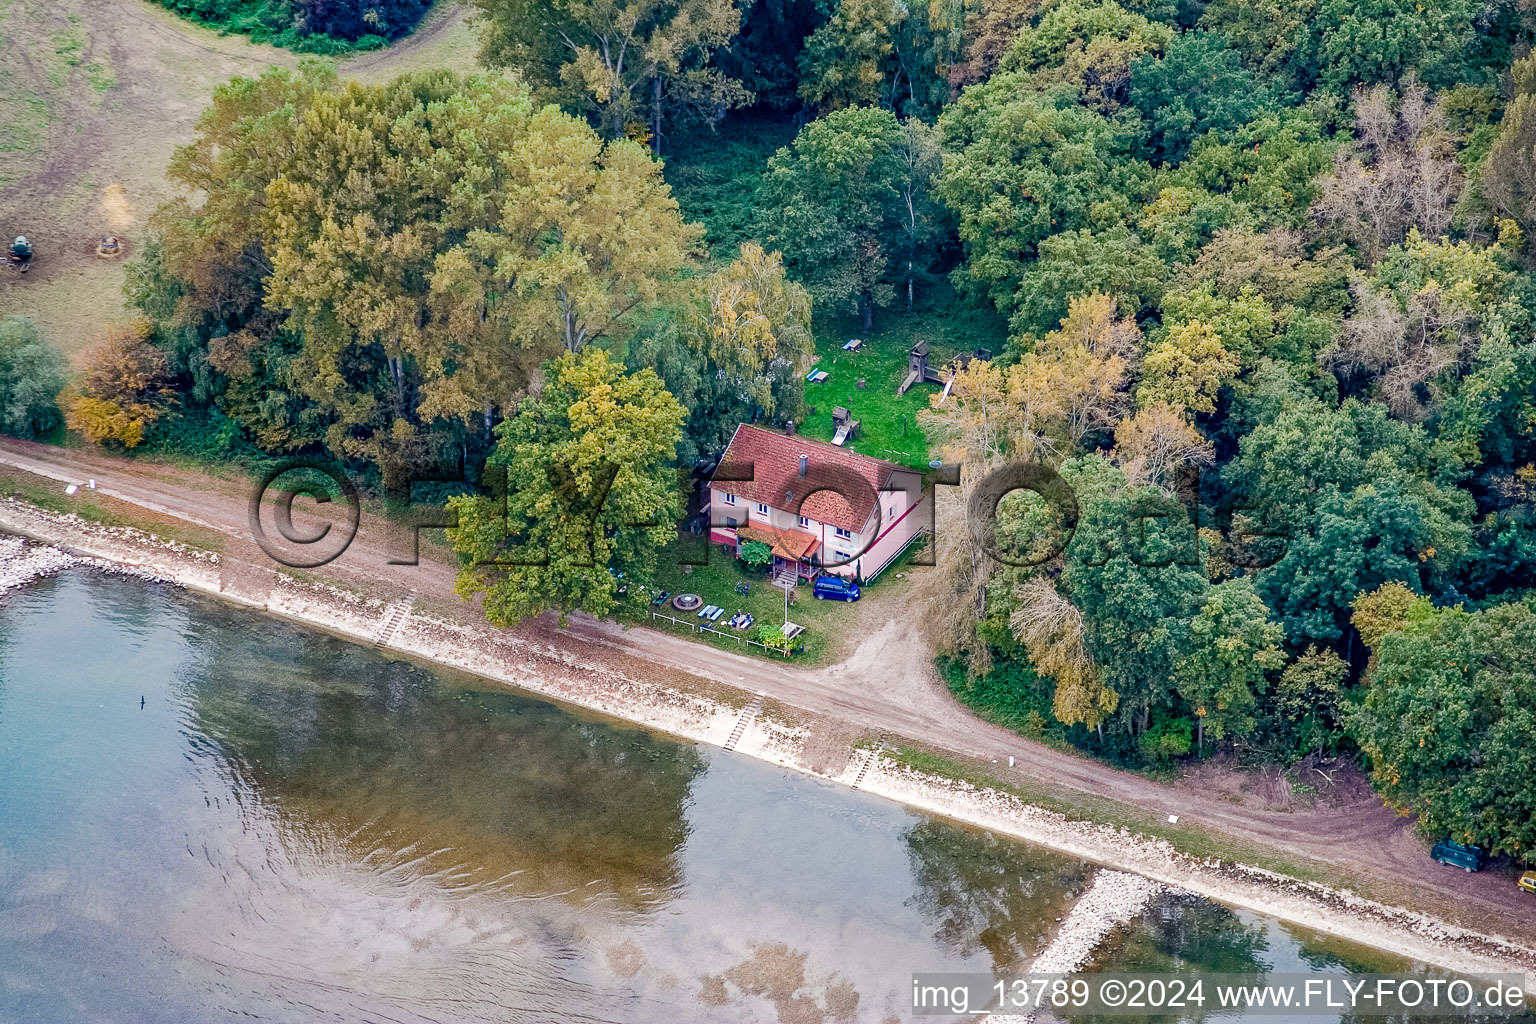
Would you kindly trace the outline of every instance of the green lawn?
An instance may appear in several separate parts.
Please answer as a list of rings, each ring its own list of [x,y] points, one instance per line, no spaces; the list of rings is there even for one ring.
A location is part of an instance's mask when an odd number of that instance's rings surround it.
[[[710,627],[732,635],[751,636],[759,625],[778,625],[784,621],[784,592],[768,583],[766,575],[744,573],[737,560],[717,545],[709,545],[708,564],[688,567],[677,564],[681,557],[703,558],[698,548],[691,544],[683,556],[674,546],[662,551],[656,586],[674,594],[697,593],[706,603],[724,606],[727,613]],[[799,586],[792,592],[789,619],[807,628],[797,640],[805,646],[804,653],[791,659],[797,662],[821,660],[840,617],[847,618],[852,609],[843,603],[813,600],[809,586]],[[718,646],[776,660],[782,659],[757,647],[694,630],[693,636]],[[739,610],[756,616],[755,626],[745,631],[734,631],[724,624]],[[702,623],[694,613],[680,613],[669,604],[657,610],[694,624]],[[682,628],[658,619],[653,624],[658,628],[681,632]],[[737,594],[734,587],[745,582],[749,589],[748,595]]]
[[[925,469],[931,457],[928,441],[917,422],[917,413],[928,408],[937,385],[916,383],[904,396],[895,393],[907,374],[909,349],[922,340],[930,344],[930,365],[941,369],[955,354],[985,347],[1000,354],[1005,345],[1006,327],[995,313],[955,298],[947,289],[926,308],[909,313],[882,310],[877,316],[875,330],[868,336],[863,335],[856,319],[849,317],[821,317],[816,324],[818,368],[829,372],[826,382],[806,385],[806,402],[815,410],[799,429],[810,438],[829,441],[833,438],[832,409],[845,406],[862,424],[862,434],[848,445],[852,450],[914,468]],[[858,352],[842,351],[842,345],[852,337],[861,337],[865,343]]]
[[[678,564],[684,557],[702,561],[702,539],[681,549],[676,544],[662,551],[655,585],[673,594],[697,593],[707,604],[722,605],[727,613],[711,627],[733,636],[751,635],[757,626],[782,624],[784,613],[784,592],[768,583],[767,576],[745,572],[736,558],[717,545],[709,545],[708,564],[689,567]],[[839,653],[835,642],[867,628],[871,619],[883,620],[888,611],[881,606],[889,600],[900,600],[905,581],[899,578],[915,548],[899,558],[875,582],[866,584],[861,602],[815,601],[809,585],[802,584],[791,593],[790,620],[807,628],[797,639],[806,649],[791,659],[796,664],[817,664]],[[778,661],[780,656],[730,638],[700,632],[642,615],[641,622],[756,657]],[[739,610],[756,616],[754,627],[741,633],[724,625]],[[669,604],[657,610],[694,625],[700,622],[695,613],[680,613]],[[734,591],[737,583],[746,583],[749,591],[745,596]]]

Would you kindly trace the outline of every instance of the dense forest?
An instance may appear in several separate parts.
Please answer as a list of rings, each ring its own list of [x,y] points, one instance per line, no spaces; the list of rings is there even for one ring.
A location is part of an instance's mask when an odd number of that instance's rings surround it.
[[[128,285],[141,320],[113,329],[62,403],[71,427],[94,442],[248,460],[301,451],[342,457],[382,487],[432,464],[461,467],[461,589],[506,623],[549,609],[620,610],[628,581],[649,580],[695,458],[717,454],[737,422],[801,420],[817,333],[870,329],[891,316],[997,325],[922,418],[934,454],[963,467],[960,495],[971,508],[1000,467],[1025,465],[1034,487],[995,494],[996,516],[940,518],[937,567],[915,574],[952,687],[976,707],[1011,726],[1135,766],[1221,750],[1289,762],[1317,752],[1361,755],[1385,798],[1441,832],[1524,856],[1536,845],[1536,69],[1533,14],[1514,0],[1146,0],[755,0],[473,0],[484,39],[482,74],[418,73],[376,87],[344,82],[320,63],[225,84],[169,170],[186,197],[162,210]],[[555,551],[573,522],[599,519],[588,550],[543,564],[485,564],[517,543],[491,491],[510,495],[523,532]],[[8,425],[49,430],[34,388],[7,403]],[[364,4],[282,4],[308,27]],[[40,358],[17,325],[0,335],[0,361]],[[367,5],[396,32],[421,4]]]

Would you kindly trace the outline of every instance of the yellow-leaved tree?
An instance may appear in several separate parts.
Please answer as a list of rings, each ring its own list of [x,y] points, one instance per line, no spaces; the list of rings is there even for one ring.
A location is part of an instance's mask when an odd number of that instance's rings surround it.
[[[141,319],[109,326],[102,341],[86,356],[87,373],[75,391],[64,394],[66,424],[94,444],[113,442],[132,449],[142,442],[146,430],[168,409],[173,391],[168,387],[168,369],[165,354],[150,342],[150,324]]]
[[[1240,359],[1225,348],[1214,328],[1200,320],[1173,325],[1146,356],[1143,378],[1137,392],[1138,403],[1144,407],[1161,403],[1176,409],[1207,413],[1215,412],[1217,395],[1222,386],[1234,380],[1241,366]]]
[[[641,145],[622,139],[606,142],[580,118],[531,102],[526,86],[504,75],[408,74],[383,85],[341,84],[330,70],[308,66],[298,73],[276,70],[220,87],[191,144],[178,151],[170,176],[196,194],[162,213],[167,269],[186,289],[178,316],[189,323],[212,318],[224,327],[210,343],[209,364],[239,382],[225,399],[229,411],[258,436],[286,435],[294,424],[307,424],[294,443],[320,439],[338,454],[370,458],[388,474],[492,422],[527,389],[539,365],[561,351],[575,352],[595,338],[621,339],[632,317],[653,303],[691,260],[700,231],[685,223],[656,162]]]

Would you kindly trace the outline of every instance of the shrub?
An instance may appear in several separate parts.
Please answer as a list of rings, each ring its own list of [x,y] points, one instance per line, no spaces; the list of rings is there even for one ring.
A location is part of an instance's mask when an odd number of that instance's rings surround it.
[[[1140,748],[1145,757],[1152,762],[1166,762],[1189,754],[1193,745],[1194,724],[1190,719],[1180,717],[1156,721],[1144,732],[1139,741]]]
[[[143,439],[146,423],[146,415],[142,409],[134,407],[124,408],[116,403],[82,394],[74,397],[70,403],[67,416],[69,427],[79,432],[91,443],[103,444],[109,441],[117,442],[128,448],[136,447]]]
[[[13,315],[0,319],[0,430],[16,436],[37,437],[54,429],[63,421],[56,397],[67,382],[64,358],[45,341],[35,323],[26,317]]]
[[[772,550],[766,543],[748,540],[741,544],[738,551],[738,557],[748,567],[754,569],[761,569],[772,563]]]
[[[755,639],[769,648],[788,654],[791,650],[792,642],[785,634],[781,626],[762,625],[757,628]]]
[[[162,5],[187,18],[227,32],[247,34],[257,41],[308,53],[337,55],[355,51],[379,49],[412,30],[429,7],[432,0],[158,0]]]
[[[142,442],[146,429],[165,412],[172,394],[167,384],[169,372],[166,356],[149,341],[149,321],[141,319],[128,324],[110,326],[102,342],[86,356],[88,372],[79,391],[67,400],[66,421],[71,429],[79,431],[92,443],[116,442],[130,449]]]

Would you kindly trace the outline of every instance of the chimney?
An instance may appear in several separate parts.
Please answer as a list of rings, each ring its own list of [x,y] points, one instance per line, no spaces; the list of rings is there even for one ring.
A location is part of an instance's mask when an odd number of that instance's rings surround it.
[[[798,460],[798,472],[800,477],[806,477],[808,473],[808,454],[800,454]]]

